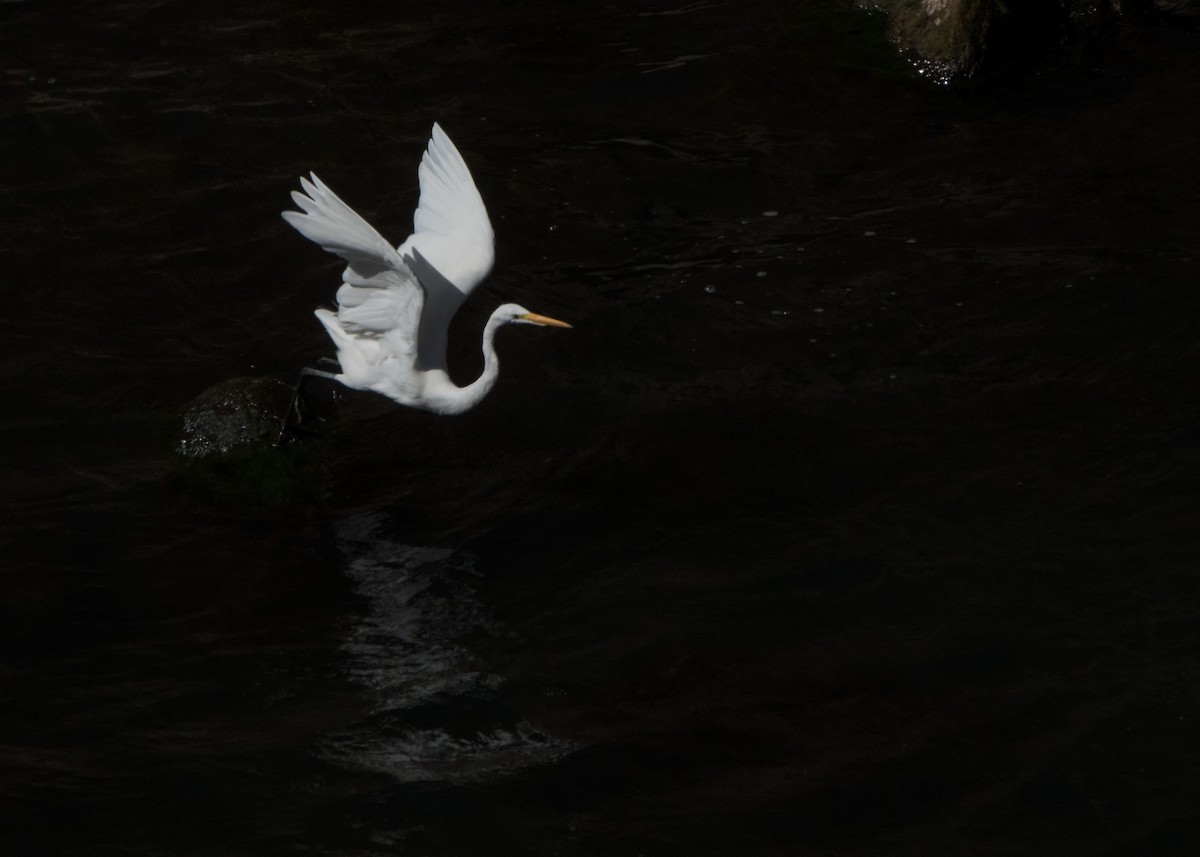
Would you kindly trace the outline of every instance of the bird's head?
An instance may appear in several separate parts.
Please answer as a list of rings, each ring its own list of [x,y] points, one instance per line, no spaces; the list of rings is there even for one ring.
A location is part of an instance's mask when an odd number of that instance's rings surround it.
[[[571,324],[531,312],[519,305],[510,303],[500,306],[493,315],[505,323],[526,324],[564,328],[572,328]]]

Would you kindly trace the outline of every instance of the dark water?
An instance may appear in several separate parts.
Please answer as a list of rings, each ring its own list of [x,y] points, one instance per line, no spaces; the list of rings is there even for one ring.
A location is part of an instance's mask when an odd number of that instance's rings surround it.
[[[54,2],[0,4],[3,65],[0,480],[0,853],[19,855],[666,855],[1191,854],[1200,836],[1200,334],[1200,36],[1187,19],[1136,15],[1092,37],[1077,29],[1035,64],[959,89],[932,88],[890,51],[880,19],[835,2],[537,4]],[[350,395],[340,427],[298,453],[311,493],[285,507],[214,499],[179,482],[171,450],[174,414],[201,389],[237,374],[288,378],[331,350],[310,309],[331,299],[339,267],[278,219],[296,176],[312,168],[397,242],[409,227],[418,159],[433,120],[444,124],[469,161],[498,230],[498,268],[451,331],[458,376],[478,371],[477,333],[494,304],[510,299],[577,324],[574,332],[506,331],[501,384],[476,412],[446,420]]]

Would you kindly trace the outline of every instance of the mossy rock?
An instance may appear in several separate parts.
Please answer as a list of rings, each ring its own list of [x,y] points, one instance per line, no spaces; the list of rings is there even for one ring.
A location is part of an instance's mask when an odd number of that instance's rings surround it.
[[[1124,11],[1137,0],[872,0],[871,5],[888,14],[890,35],[925,77],[944,83],[957,78],[967,77],[987,68],[1002,68],[1027,64],[1061,41],[1070,20],[1097,18],[1106,20]]]
[[[293,392],[292,387],[276,379],[257,377],[239,377],[214,385],[197,396],[184,410],[176,451],[187,458],[201,458],[227,454],[239,448],[277,445]]]
[[[281,443],[280,436],[294,388],[273,378],[241,377],[222,382],[200,393],[183,411],[174,447],[179,458],[178,481],[187,494],[217,505],[266,511],[287,507],[313,498],[316,486],[312,468],[304,444]]]

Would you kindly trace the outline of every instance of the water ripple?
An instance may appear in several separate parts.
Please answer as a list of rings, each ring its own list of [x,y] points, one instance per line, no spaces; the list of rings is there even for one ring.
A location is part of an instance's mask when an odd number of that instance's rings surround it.
[[[344,521],[338,529],[338,545],[348,560],[347,573],[368,607],[348,629],[341,647],[347,658],[345,670],[353,681],[367,687],[374,700],[371,711],[345,731],[323,742],[323,755],[338,765],[387,773],[403,781],[472,782],[561,758],[573,745],[542,730],[503,704],[498,693],[505,679],[489,670],[464,640],[474,636],[500,636],[505,632],[482,604],[468,580],[478,574],[473,556],[449,549],[406,545],[382,536],[383,523],[378,516],[363,516]]]

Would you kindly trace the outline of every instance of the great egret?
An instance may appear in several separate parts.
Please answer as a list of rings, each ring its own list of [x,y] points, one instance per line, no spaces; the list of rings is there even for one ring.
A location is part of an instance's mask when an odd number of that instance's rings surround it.
[[[414,215],[414,232],[395,250],[371,225],[340,199],[313,173],[300,181],[304,194],[294,190],[290,196],[304,213],[288,211],[281,216],[301,234],[348,262],[337,296],[337,312],[319,308],[314,312],[336,345],[340,374],[306,368],[299,381],[313,375],[333,379],[352,389],[375,391],[405,405],[443,414],[461,414],[478,404],[497,382],[499,365],[493,342],[497,329],[510,323],[569,328],[570,324],[530,312],[517,304],[505,303],[494,311],[484,327],[482,342],[484,369],[477,380],[461,388],[448,375],[446,352],[448,326],[458,308],[490,271],[494,261],[494,234],[484,204],[461,154],[436,123],[419,168],[420,200]]]

